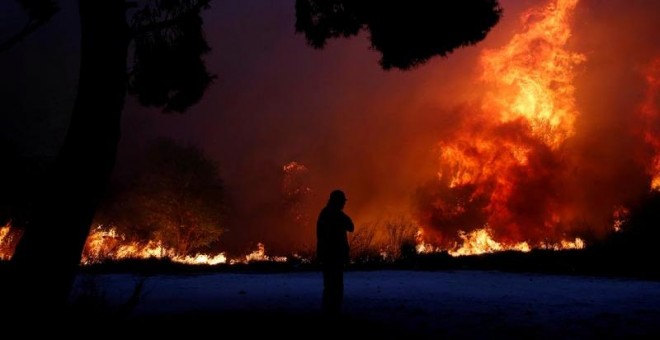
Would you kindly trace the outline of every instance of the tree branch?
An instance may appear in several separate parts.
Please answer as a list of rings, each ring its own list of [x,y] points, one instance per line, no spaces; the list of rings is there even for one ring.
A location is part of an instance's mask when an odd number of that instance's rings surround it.
[[[204,7],[208,6],[209,0],[203,0],[189,10],[172,18],[170,18],[160,22],[157,22],[138,27],[134,27],[132,32],[134,36],[140,35],[150,31],[153,31],[161,29],[166,28],[180,22],[184,21],[184,19],[192,15],[195,15],[201,11]]]
[[[29,35],[35,31],[38,27],[42,25],[48,21],[50,17],[46,18],[37,20],[36,21],[32,21],[25,26],[22,30],[15,35],[0,44],[0,53],[1,53],[7,50],[24,39]]]

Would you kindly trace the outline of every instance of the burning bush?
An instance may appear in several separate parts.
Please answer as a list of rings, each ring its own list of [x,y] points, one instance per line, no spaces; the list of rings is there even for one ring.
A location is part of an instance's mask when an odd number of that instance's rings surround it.
[[[170,249],[181,255],[186,255],[205,247],[218,240],[224,231],[223,226],[225,212],[223,186],[218,174],[218,167],[197,148],[193,146],[184,146],[170,139],[162,139],[153,143],[149,149],[144,161],[133,174],[128,182],[118,188],[105,205],[101,208],[97,218],[101,224],[112,226],[128,241],[141,242],[156,240],[163,249]]]

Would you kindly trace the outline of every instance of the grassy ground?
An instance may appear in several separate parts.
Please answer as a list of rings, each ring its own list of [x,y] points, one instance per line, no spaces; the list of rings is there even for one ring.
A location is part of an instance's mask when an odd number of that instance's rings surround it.
[[[392,262],[380,261],[356,261],[347,267],[347,270],[372,270],[395,269],[424,270],[492,270],[516,272],[530,272],[569,275],[586,275],[636,278],[641,279],[660,280],[660,266],[654,266],[651,254],[628,252],[615,252],[608,249],[593,249],[556,251],[552,250],[534,250],[530,252],[506,251],[480,255],[453,257],[446,253],[416,254]],[[319,271],[317,264],[296,261],[282,262],[252,262],[248,264],[221,265],[187,265],[160,259],[149,260],[128,260],[109,262],[81,267],[81,272],[92,273],[137,273],[146,275],[153,274],[173,274],[227,272],[276,272],[299,271]]]

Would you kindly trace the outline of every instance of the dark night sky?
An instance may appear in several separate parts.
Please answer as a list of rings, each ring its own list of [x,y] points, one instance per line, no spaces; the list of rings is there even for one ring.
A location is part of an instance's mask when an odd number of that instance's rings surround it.
[[[206,36],[212,50],[206,57],[208,70],[218,76],[201,101],[183,114],[160,114],[157,110],[141,108],[132,97],[127,100],[122,119],[123,128],[117,167],[126,167],[152,137],[168,136],[197,145],[220,164],[222,176],[245,224],[231,226],[227,238],[242,246],[261,239],[276,247],[291,243],[308,243],[314,230],[273,230],[272,223],[257,212],[278,196],[276,179],[283,165],[296,160],[309,168],[309,184],[313,191],[309,204],[313,216],[324,203],[328,192],[336,187],[345,189],[350,200],[346,210],[360,223],[390,215],[409,213],[410,199],[419,184],[434,177],[437,170],[435,144],[457,118],[455,108],[474,100],[478,56],[482,49],[497,47],[510,38],[521,10],[544,1],[501,1],[505,15],[484,41],[476,46],[458,50],[445,59],[436,58],[412,71],[383,71],[378,64],[378,54],[370,50],[364,34],[352,39],[333,40],[322,50],[314,50],[305,44],[304,36],[294,33],[294,1],[216,1],[204,14]],[[0,116],[0,130],[3,139],[12,141],[24,155],[40,159],[54,156],[63,137],[74,98],[78,66],[78,29],[76,1],[60,1],[61,10],[51,21],[21,43],[0,55],[0,95],[6,109]],[[606,114],[605,129],[614,126],[620,114],[611,108],[629,109],[641,94],[639,80],[632,75],[635,68],[659,53],[658,0],[619,1],[583,0],[577,9],[574,45],[581,47],[590,59],[576,81],[586,90],[577,92],[578,102],[586,106],[585,121],[594,121],[599,107]],[[21,26],[22,14],[11,0],[0,3],[0,40]],[[614,91],[625,99],[606,105],[594,100]],[[612,80],[625,82],[624,94],[612,84]]]

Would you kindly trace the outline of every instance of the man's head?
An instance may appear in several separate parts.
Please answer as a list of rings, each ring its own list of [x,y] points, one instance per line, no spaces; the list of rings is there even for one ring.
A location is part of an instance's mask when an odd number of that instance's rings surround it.
[[[347,200],[346,196],[343,191],[339,190],[335,190],[331,192],[328,202],[328,205],[334,206],[336,207],[343,208]]]

